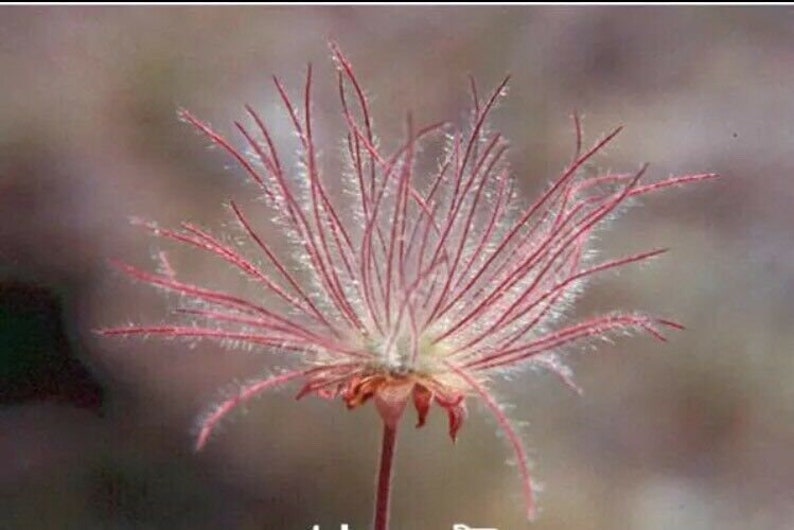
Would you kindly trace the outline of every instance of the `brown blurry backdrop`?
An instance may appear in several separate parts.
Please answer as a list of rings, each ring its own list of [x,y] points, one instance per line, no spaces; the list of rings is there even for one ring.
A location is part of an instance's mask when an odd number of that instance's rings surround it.
[[[618,221],[601,246],[612,254],[669,245],[673,251],[655,262],[598,280],[577,310],[582,315],[615,308],[648,310],[687,324],[666,346],[638,337],[569,358],[585,396],[574,396],[549,375],[527,373],[496,389],[513,407],[542,484],[540,520],[532,526],[523,521],[518,477],[493,423],[476,405],[456,447],[448,442],[443,415],[433,412],[426,430],[402,432],[395,487],[393,530],[443,530],[458,522],[504,530],[671,530],[786,530],[794,528],[794,239],[794,8],[591,7],[317,8],[258,7],[116,8],[13,7],[0,9],[0,306],[2,373],[0,416],[0,529],[59,529],[203,529],[336,530],[342,522],[363,530],[369,525],[380,426],[371,406],[348,414],[340,403],[292,399],[294,388],[266,396],[227,423],[202,454],[191,453],[194,419],[231,383],[253,377],[278,361],[277,356],[179,342],[102,339],[92,329],[131,322],[160,322],[173,303],[112,271],[105,259],[119,258],[152,270],[153,241],[128,223],[132,215],[172,225],[186,219],[218,230],[229,220],[221,203],[233,197],[255,212],[254,190],[229,160],[175,118],[182,105],[230,135],[246,101],[262,111],[278,129],[283,123],[268,76],[278,73],[292,89],[298,87],[308,60],[316,66],[317,120],[327,161],[333,159],[340,143],[333,71],[326,40],[338,40],[372,97],[377,127],[387,141],[400,132],[407,107],[424,121],[461,120],[467,107],[467,73],[489,88],[511,72],[511,90],[492,122],[512,140],[510,159],[528,199],[562,168],[572,151],[571,110],[582,110],[589,142],[621,122],[628,128],[597,162],[598,168],[630,170],[647,161],[655,179],[674,173],[718,171],[725,179],[650,197]],[[179,271],[208,283],[226,281],[217,262],[177,250],[174,259]]]

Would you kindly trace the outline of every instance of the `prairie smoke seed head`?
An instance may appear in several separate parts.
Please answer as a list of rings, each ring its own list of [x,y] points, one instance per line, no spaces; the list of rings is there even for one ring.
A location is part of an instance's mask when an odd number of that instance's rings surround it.
[[[677,323],[634,313],[612,313],[565,325],[560,318],[591,276],[657,256],[665,250],[655,250],[595,263],[591,250],[592,235],[630,199],[683,184],[714,178],[713,174],[687,175],[643,185],[644,167],[637,172],[589,175],[585,165],[621,131],[617,129],[585,151],[578,117],[574,117],[575,153],[562,174],[531,204],[519,199],[505,161],[506,141],[484,124],[507,85],[507,79],[485,100],[471,82],[472,119],[464,129],[453,130],[441,123],[417,129],[408,115],[406,139],[392,152],[384,152],[375,137],[368,101],[347,59],[332,45],[339,74],[337,87],[346,128],[343,143],[349,171],[344,176],[345,204],[328,190],[334,176],[323,175],[318,162],[311,113],[312,70],[309,66],[300,106],[293,101],[278,79],[274,79],[276,91],[297,134],[303,172],[296,175],[285,167],[267,125],[251,107],[246,106],[250,126],[234,123],[246,147],[245,153],[190,113],[180,110],[181,117],[232,157],[259,188],[265,200],[278,214],[277,223],[291,244],[292,255],[276,249],[254,227],[240,207],[231,201],[231,212],[246,242],[229,244],[192,224],[184,223],[176,230],[143,223],[154,235],[210,253],[257,284],[263,292],[246,297],[181,281],[161,253],[160,273],[151,273],[126,264],[117,264],[129,277],[182,296],[181,324],[131,326],[102,330],[105,335],[150,335],[246,344],[275,354],[292,366],[281,374],[254,381],[217,406],[201,421],[197,447],[202,448],[221,419],[241,404],[269,389],[297,380],[304,384],[297,395],[341,399],[350,410],[372,400],[391,437],[407,407],[414,406],[420,427],[434,404],[447,414],[453,441],[466,417],[465,398],[479,399],[496,418],[516,454],[529,518],[534,515],[534,502],[526,455],[520,439],[489,389],[489,380],[529,365],[548,369],[574,388],[569,372],[556,355],[576,343],[628,332],[644,332],[663,341],[663,328],[681,328]],[[417,149],[427,136],[446,131],[446,148],[435,171],[417,171]]]

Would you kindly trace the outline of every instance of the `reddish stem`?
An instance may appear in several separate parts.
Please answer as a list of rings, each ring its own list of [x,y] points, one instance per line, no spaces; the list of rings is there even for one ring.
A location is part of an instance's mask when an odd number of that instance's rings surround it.
[[[389,518],[390,508],[391,486],[393,471],[393,464],[396,445],[397,431],[396,427],[390,427],[384,424],[381,450],[380,465],[377,482],[377,496],[374,517],[373,530],[389,530]]]

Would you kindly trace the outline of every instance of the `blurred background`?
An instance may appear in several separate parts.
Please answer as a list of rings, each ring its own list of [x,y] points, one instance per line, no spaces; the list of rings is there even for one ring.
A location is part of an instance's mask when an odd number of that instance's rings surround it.
[[[394,141],[409,107],[420,122],[464,120],[469,73],[486,89],[512,72],[511,89],[492,122],[512,141],[510,161],[528,199],[560,171],[574,150],[570,112],[582,111],[588,144],[620,123],[627,129],[595,163],[595,169],[631,170],[649,161],[651,178],[716,170],[724,179],[655,195],[619,219],[601,245],[611,255],[663,246],[673,250],[652,263],[600,279],[577,308],[581,315],[618,308],[648,310],[687,325],[665,345],[643,338],[625,339],[569,358],[585,395],[576,397],[551,376],[529,373],[497,388],[522,428],[539,484],[540,519],[531,525],[523,520],[518,473],[492,421],[475,405],[455,447],[446,438],[446,417],[435,411],[423,431],[403,430],[398,456],[393,518],[394,530],[443,530],[455,523],[502,529],[787,530],[794,524],[794,311],[794,155],[794,8],[612,7],[185,7],[3,7],[0,11],[0,521],[2,530],[191,529],[337,530],[345,522],[354,530],[369,528],[380,422],[371,406],[348,413],[339,402],[292,399],[296,389],[271,393],[228,422],[200,455],[192,452],[195,420],[224,390],[280,364],[276,355],[157,340],[121,340],[98,337],[91,330],[132,322],[157,323],[166,319],[174,302],[115,273],[106,260],[115,257],[153,271],[154,242],[128,221],[133,215],[172,226],[185,219],[220,231],[229,220],[222,203],[234,197],[256,218],[255,191],[231,162],[175,117],[183,106],[231,136],[247,102],[260,110],[282,136],[286,131],[269,75],[279,74],[291,90],[300,86],[307,61],[315,65],[317,117],[326,160],[333,161],[340,144],[334,73],[326,40],[338,40],[370,94],[380,136]],[[210,285],[223,286],[222,264],[163,245],[174,253],[177,269]]]

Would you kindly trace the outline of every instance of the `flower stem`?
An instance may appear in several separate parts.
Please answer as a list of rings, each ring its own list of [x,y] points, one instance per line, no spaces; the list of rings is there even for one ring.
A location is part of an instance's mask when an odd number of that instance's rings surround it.
[[[397,430],[396,426],[390,427],[384,424],[381,450],[380,465],[377,482],[377,495],[374,516],[373,530],[389,530],[389,518],[390,508],[391,486],[393,471],[393,463],[396,446]]]

